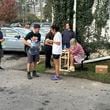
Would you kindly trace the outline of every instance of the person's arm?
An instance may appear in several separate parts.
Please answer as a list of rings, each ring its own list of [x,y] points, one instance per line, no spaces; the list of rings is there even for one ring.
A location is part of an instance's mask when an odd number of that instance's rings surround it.
[[[41,39],[41,34],[39,32],[39,39],[38,39],[40,43]]]
[[[0,42],[4,42],[5,41],[4,37],[3,39],[0,39]]]
[[[30,47],[31,45],[32,44],[26,41],[29,40],[30,34],[27,34],[25,38],[22,39],[24,40],[22,40],[25,46],[26,45]]]
[[[51,44],[50,42],[45,40],[44,44],[50,46],[52,46],[52,42]]]
[[[74,54],[73,53],[74,48],[72,47],[70,47],[69,50],[70,54]]]
[[[62,43],[59,41],[53,41],[54,44],[59,45]]]
[[[76,32],[72,31],[72,38],[76,38],[75,33]]]
[[[4,40],[3,35],[1,31],[0,32],[0,42],[2,43],[5,39]]]
[[[59,35],[58,34],[54,40],[49,40],[49,42],[54,43],[52,44],[60,45],[62,41],[60,37],[62,36]]]
[[[60,41],[48,40],[49,43],[53,44],[53,43],[57,45],[60,45],[62,43]]]
[[[75,34],[74,31],[71,30],[70,32],[71,34],[70,39],[75,38]]]
[[[32,44],[26,41],[28,40],[23,39],[24,46],[25,45],[26,45],[30,47],[31,45]]]
[[[50,41],[49,38],[50,40],[49,36],[50,38],[49,32],[46,36],[44,44],[50,46],[52,46],[52,43],[48,41]]]

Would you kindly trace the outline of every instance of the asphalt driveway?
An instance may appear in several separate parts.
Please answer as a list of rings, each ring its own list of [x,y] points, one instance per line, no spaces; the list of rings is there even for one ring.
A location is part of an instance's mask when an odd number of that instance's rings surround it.
[[[0,71],[0,110],[110,110],[110,85],[83,79],[79,79],[72,77],[63,77],[63,80],[59,81],[51,81],[50,79],[51,75],[47,74],[39,74],[42,76],[39,78],[35,78],[32,80],[27,80],[26,77],[26,57],[24,56],[20,53],[20,54],[6,54],[3,60],[3,66],[5,67],[5,71]]]

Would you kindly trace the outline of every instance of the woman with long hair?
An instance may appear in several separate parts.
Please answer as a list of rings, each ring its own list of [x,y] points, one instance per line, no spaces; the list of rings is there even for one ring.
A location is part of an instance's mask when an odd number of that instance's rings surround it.
[[[53,34],[52,35],[51,28],[49,32],[46,36],[45,41],[45,68],[49,68],[48,69],[52,68],[51,63],[52,49],[52,43],[48,42],[48,40],[53,40],[54,35]]]
[[[80,64],[85,57],[85,53],[82,46],[80,46],[82,45],[78,43],[76,39],[74,39],[74,38],[70,40],[70,50],[69,48],[70,52],[70,71],[75,71],[74,62],[75,64],[75,62]]]

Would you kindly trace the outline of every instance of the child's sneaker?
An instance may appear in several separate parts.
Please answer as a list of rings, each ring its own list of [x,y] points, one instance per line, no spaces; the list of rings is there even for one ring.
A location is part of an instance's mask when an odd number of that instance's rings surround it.
[[[75,67],[74,66],[70,66],[70,69],[69,70],[73,72],[75,71]]]

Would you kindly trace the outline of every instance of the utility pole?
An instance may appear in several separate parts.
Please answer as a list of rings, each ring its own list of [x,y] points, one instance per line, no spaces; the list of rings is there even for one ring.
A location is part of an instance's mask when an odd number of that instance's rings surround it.
[[[42,7],[43,9],[42,2],[44,1],[40,0],[39,3],[40,1],[40,22],[42,22],[43,12],[41,11],[43,11]]]
[[[74,9],[73,22],[73,30],[75,33],[76,35],[76,17],[77,5],[77,0],[74,0]]]
[[[54,22],[54,10],[52,5],[52,25]]]
[[[25,5],[22,5],[23,13],[23,23],[25,23]]]
[[[34,9],[34,13],[36,16],[36,1],[34,0],[32,2]]]

